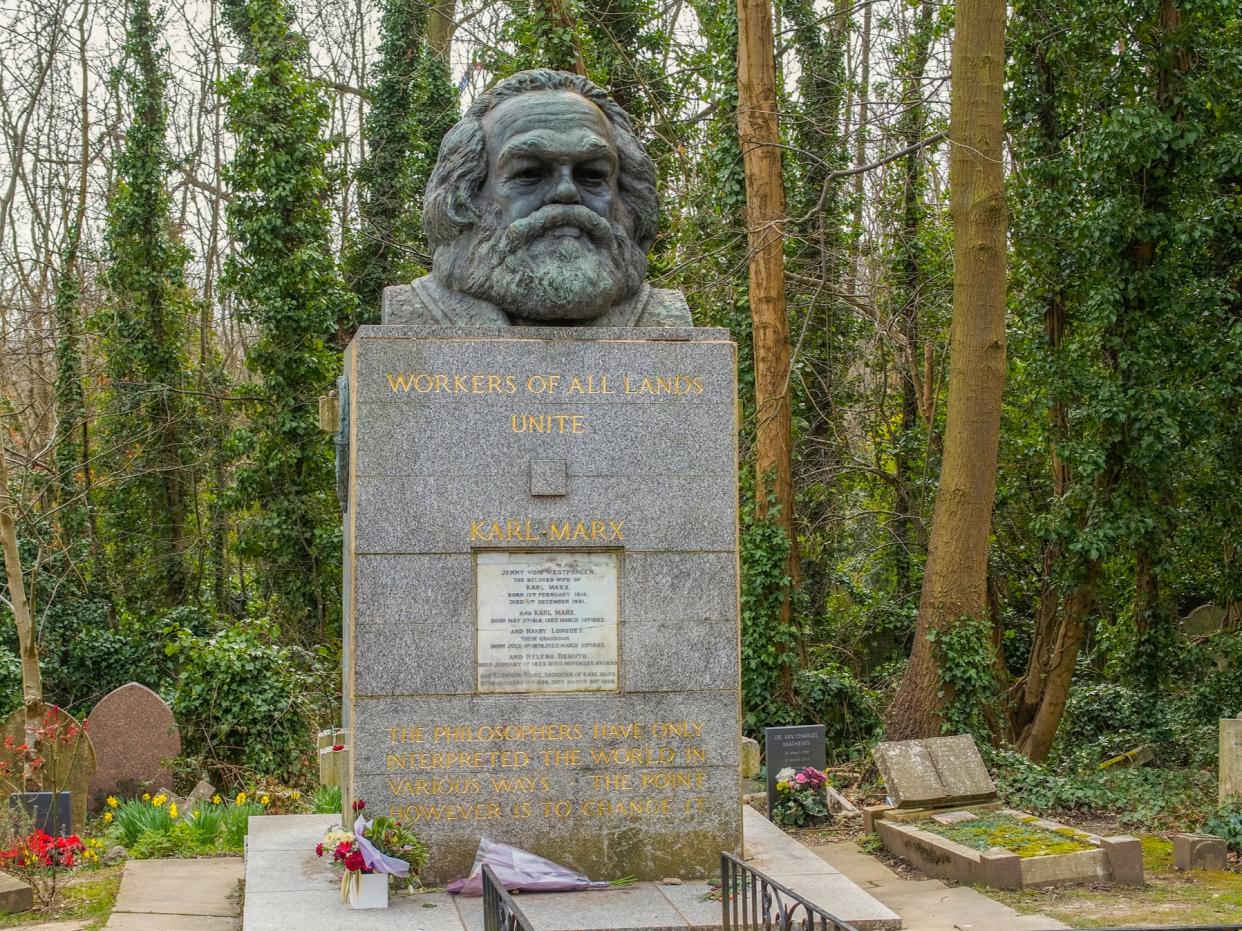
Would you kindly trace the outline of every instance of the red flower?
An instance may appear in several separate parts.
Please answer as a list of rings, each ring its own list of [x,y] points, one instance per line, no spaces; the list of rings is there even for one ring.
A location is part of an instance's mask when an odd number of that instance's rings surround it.
[[[361,799],[353,801],[352,808],[354,812],[361,812],[365,807],[365,801]]]
[[[365,867],[365,863],[360,851],[354,850],[345,857],[343,863],[345,868],[350,871],[362,871]]]
[[[339,752],[345,749],[345,744],[336,744],[331,747],[332,752]]]
[[[322,857],[324,852],[324,847],[322,843],[316,845],[315,851],[318,857]]]

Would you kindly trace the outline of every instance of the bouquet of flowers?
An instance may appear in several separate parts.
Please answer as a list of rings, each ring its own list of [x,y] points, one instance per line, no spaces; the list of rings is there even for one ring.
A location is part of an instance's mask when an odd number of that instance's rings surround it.
[[[413,887],[419,873],[427,863],[427,848],[413,831],[391,818],[381,817],[368,821],[361,813],[366,804],[358,800],[353,806],[357,816],[351,833],[337,827],[330,829],[316,848],[316,853],[320,858],[330,854],[332,861],[342,867],[342,900],[348,896],[351,884],[356,884],[361,875],[386,874]]]
[[[783,827],[802,827],[822,823],[831,817],[824,788],[829,778],[821,771],[813,767],[806,767],[800,770],[788,767],[777,772],[777,800],[771,815],[774,822]]]

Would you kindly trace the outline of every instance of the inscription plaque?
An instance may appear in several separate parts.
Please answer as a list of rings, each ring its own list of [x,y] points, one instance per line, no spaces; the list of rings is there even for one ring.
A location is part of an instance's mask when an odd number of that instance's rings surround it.
[[[485,693],[608,691],[618,688],[618,552],[546,552],[478,552],[476,562],[478,692]]]

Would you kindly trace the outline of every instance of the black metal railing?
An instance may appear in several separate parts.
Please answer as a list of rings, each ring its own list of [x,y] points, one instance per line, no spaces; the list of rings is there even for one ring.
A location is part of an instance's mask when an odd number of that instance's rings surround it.
[[[831,914],[774,880],[727,853],[721,853],[721,881],[722,925],[725,931],[857,931],[853,926]]]
[[[503,885],[497,878],[487,864],[482,867],[483,892],[484,931],[534,931],[533,927]]]

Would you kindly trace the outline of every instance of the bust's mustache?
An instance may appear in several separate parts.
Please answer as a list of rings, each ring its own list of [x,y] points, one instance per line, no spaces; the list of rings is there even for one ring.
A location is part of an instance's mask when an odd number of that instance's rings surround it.
[[[585,206],[555,204],[543,207],[531,214],[512,222],[504,231],[506,251],[512,252],[527,246],[536,239],[556,229],[566,227],[577,228],[587,235],[598,247],[607,248],[613,244],[614,231],[609,221]]]

